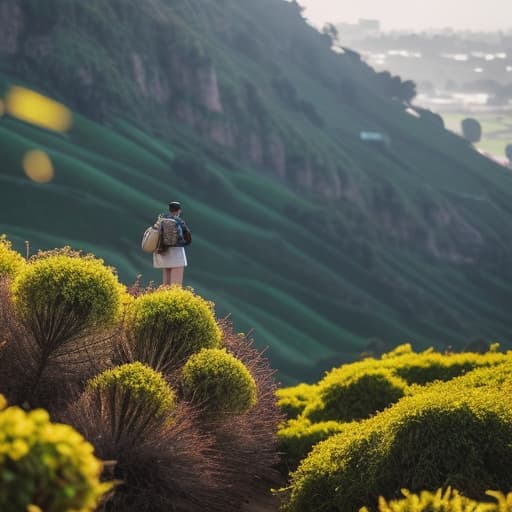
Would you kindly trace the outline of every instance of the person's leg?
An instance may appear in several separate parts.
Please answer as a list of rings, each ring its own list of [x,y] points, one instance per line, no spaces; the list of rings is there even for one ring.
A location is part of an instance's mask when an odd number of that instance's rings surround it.
[[[163,285],[166,286],[171,284],[171,273],[172,269],[170,268],[163,268]]]
[[[184,267],[174,267],[168,270],[170,270],[170,283],[168,284],[182,286],[184,274]]]

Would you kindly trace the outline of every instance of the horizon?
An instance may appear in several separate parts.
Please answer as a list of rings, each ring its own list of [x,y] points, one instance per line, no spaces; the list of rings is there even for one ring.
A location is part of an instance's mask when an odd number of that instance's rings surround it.
[[[360,19],[372,19],[380,21],[382,31],[406,30],[412,32],[451,28],[456,31],[475,31],[490,32],[507,31],[512,29],[512,0],[489,0],[472,5],[470,9],[461,10],[459,0],[433,0],[427,3],[420,0],[392,0],[385,4],[377,3],[373,0],[359,0],[356,5],[328,0],[298,0],[299,4],[305,7],[304,16],[311,22],[320,27],[327,23],[355,23]]]

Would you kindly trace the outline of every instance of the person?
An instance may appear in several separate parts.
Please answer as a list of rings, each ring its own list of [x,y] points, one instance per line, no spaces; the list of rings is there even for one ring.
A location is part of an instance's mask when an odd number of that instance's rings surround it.
[[[182,207],[178,201],[169,202],[169,213],[164,213],[159,215],[157,221],[158,225],[162,218],[173,218],[177,223],[178,240],[176,246],[168,247],[160,247],[153,254],[153,268],[162,268],[163,274],[163,285],[175,285],[182,286],[184,274],[184,269],[187,265],[187,259],[184,247],[190,244],[191,240],[190,231],[185,222],[181,219]]]

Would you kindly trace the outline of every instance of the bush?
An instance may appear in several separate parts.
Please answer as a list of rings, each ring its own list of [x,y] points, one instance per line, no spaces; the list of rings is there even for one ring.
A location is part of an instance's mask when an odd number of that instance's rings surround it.
[[[182,385],[184,397],[188,400],[201,406],[206,414],[217,417],[225,415],[240,414],[247,411],[256,404],[257,399],[256,384],[253,377],[243,363],[224,349],[203,349],[199,353],[192,355],[183,368],[182,377]]]
[[[433,386],[430,391],[401,399],[397,404],[370,419],[354,424],[340,435],[334,436],[316,446],[292,476],[289,501],[284,510],[305,512],[323,510],[354,511],[365,505],[376,506],[379,495],[392,499],[404,486],[414,492],[450,485],[472,498],[483,498],[486,489],[493,488],[506,492],[512,485],[512,411],[507,393],[487,387],[474,388],[456,387],[451,383]]]
[[[330,421],[314,423],[304,417],[297,419],[292,419],[283,424],[278,431],[279,447],[283,455],[284,471],[286,474],[290,470],[295,469],[299,463],[311,450],[313,446],[322,441],[349,428],[350,424],[342,423],[335,421]]]
[[[6,239],[5,235],[0,235],[0,277],[8,277],[12,278],[14,276],[22,269],[25,264],[24,258],[17,252],[12,249],[11,242]]]
[[[310,402],[314,401],[318,392],[318,386],[302,383],[295,386],[276,390],[277,406],[291,419],[299,416]]]
[[[49,345],[59,344],[82,333],[87,328],[101,326],[113,321],[118,314],[120,309],[122,288],[112,270],[104,265],[103,260],[96,258],[92,255],[83,255],[65,248],[60,250],[39,254],[17,274],[12,286],[13,300],[18,313],[32,329],[39,338]]]
[[[419,494],[415,494],[404,489],[401,491],[405,498],[388,501],[381,497],[379,500],[378,512],[382,512],[512,512],[512,493],[509,493],[506,497],[503,493],[494,491],[487,491],[486,494],[494,498],[496,502],[478,502],[470,499],[459,493],[459,492],[448,487],[445,491],[439,489],[435,492],[423,491]],[[365,507],[361,512],[369,512]]]
[[[102,470],[102,464],[93,456],[93,447],[68,425],[50,423],[48,413],[41,409],[28,412],[16,407],[10,407],[0,412],[0,486],[2,490],[0,494],[0,510],[59,512],[66,510],[86,512],[95,510],[101,497],[113,486],[109,483],[100,483],[99,476]]]
[[[368,417],[396,402],[407,393],[408,387],[404,380],[394,375],[391,370],[384,368],[369,369],[365,371],[353,372],[347,366],[347,371],[331,373],[324,378],[319,384],[319,398],[304,410],[304,416],[314,421],[327,421],[332,420],[344,422],[363,419]]]
[[[218,348],[221,343],[221,333],[214,316],[213,309],[213,304],[196,295],[190,290],[174,287],[170,289],[164,289],[138,297],[128,309],[127,328],[127,336],[133,359],[144,362],[157,370],[165,372],[173,369],[184,361],[191,355],[204,348]]]
[[[173,410],[175,403],[175,394],[161,374],[139,362],[135,362],[104,371],[89,381],[87,385],[87,389],[97,395],[98,402],[101,408],[104,406],[109,408],[114,419],[112,423],[112,437],[116,443],[122,438],[131,439],[133,443],[139,440],[142,434],[162,418]]]

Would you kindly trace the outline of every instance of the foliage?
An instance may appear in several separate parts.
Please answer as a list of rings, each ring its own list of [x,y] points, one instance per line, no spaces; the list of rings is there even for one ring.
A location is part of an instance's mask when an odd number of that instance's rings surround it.
[[[199,353],[192,355],[183,367],[182,378],[182,385],[184,396],[188,400],[199,405],[208,415],[220,416],[245,413],[257,403],[257,392],[255,380],[243,363],[224,349],[202,349]]]
[[[152,416],[160,416],[168,413],[173,409],[175,400],[174,393],[162,375],[149,367],[139,362],[135,362],[106,370],[88,382],[88,389],[111,394],[114,400],[119,400],[124,404],[129,403],[128,408],[132,409],[126,418],[120,418],[120,423],[129,430],[129,422],[138,419],[141,414]]]
[[[138,297],[128,309],[127,320],[127,336],[134,360],[139,360],[160,371],[167,371],[182,363],[186,358],[204,348],[214,348],[220,346],[221,334],[213,313],[213,304],[195,294],[192,290],[173,287],[169,289],[162,289]]]
[[[507,144],[505,148],[505,155],[509,161],[510,162],[512,162],[512,144]]]
[[[211,510],[215,512],[222,512],[228,508],[224,506],[229,497],[220,496],[220,482],[223,478],[221,458],[214,448],[212,435],[201,431],[197,412],[183,404],[178,404],[173,412],[172,421],[156,422],[135,439],[128,436],[118,438],[111,425],[118,420],[117,411],[110,409],[108,402],[98,402],[98,395],[87,391],[64,413],[64,420],[75,427],[94,445],[98,455],[104,459],[117,461],[109,476],[121,482],[116,487],[105,508],[108,512],[167,512],[173,510]]]
[[[429,390],[403,399],[393,406],[370,419],[354,424],[340,435],[334,436],[316,446],[292,476],[289,501],[284,509],[288,511],[336,510],[353,511],[364,505],[374,506],[379,496],[394,497],[403,486],[415,491],[450,485],[472,498],[481,498],[488,487],[506,491],[512,484],[512,411],[507,393],[488,387],[472,388],[458,387],[449,382],[435,385]]]
[[[97,360],[105,356],[110,335],[108,331],[113,328],[121,310],[121,304],[127,294],[112,270],[91,254],[85,256],[66,247],[62,249],[38,253],[18,273],[12,283],[11,294],[7,303],[2,305],[4,309],[5,328],[13,337],[5,350],[10,351],[3,370],[9,374],[15,371],[19,372],[14,382],[18,388],[15,399],[16,403],[28,402],[32,406],[43,405],[48,408],[50,402],[55,403],[60,395],[68,391],[56,383],[56,378],[64,373],[78,376],[90,368],[91,352],[95,351]]]
[[[41,409],[26,412],[17,407],[10,407],[0,412],[0,483],[2,490],[0,494],[0,508],[4,510],[58,512],[65,510],[75,510],[79,512],[94,511],[101,497],[113,486],[109,483],[100,483],[99,477],[102,470],[102,464],[93,456],[93,447],[80,435],[68,425],[51,423],[47,412]]]
[[[470,118],[466,118],[461,121],[461,128],[463,136],[465,139],[474,144],[480,141],[482,134],[482,129],[480,123],[476,119]]]
[[[486,501],[480,502],[470,499],[461,494],[456,490],[448,486],[446,490],[440,489],[434,492],[424,491],[416,495],[405,489],[400,490],[405,498],[388,501],[380,496],[379,500],[378,511],[381,512],[512,512],[512,492],[505,496],[502,492],[488,491],[485,494],[495,499],[495,503]],[[368,512],[365,508],[360,511]]]
[[[22,269],[25,264],[24,258],[17,252],[13,250],[11,242],[4,235],[0,235],[0,277],[13,277],[16,273]]]
[[[84,256],[67,248],[55,251],[41,252],[29,262],[15,278],[12,289],[14,303],[19,314],[32,329],[40,331],[40,337],[50,344],[58,344],[77,335],[86,328],[104,325],[114,321],[119,313],[122,288],[112,270],[104,265],[103,261],[90,254]]]
[[[391,370],[386,368],[379,368],[363,370],[359,372],[352,372],[349,365],[346,372],[333,372],[326,376],[319,384],[318,399],[304,409],[304,416],[314,421],[327,421],[332,420],[345,422],[367,418],[372,415],[397,401],[407,393],[408,389],[407,383],[402,378],[395,376]]]
[[[309,419],[301,417],[302,418],[289,420],[280,426],[278,431],[279,447],[282,454],[284,468],[284,472],[288,473],[288,471],[295,469],[299,463],[310,451],[313,446],[335,434],[341,433],[346,429],[348,424],[335,421],[327,421],[312,423]]]
[[[318,386],[304,383],[301,383],[295,386],[285,388],[281,388],[276,391],[277,402],[277,406],[286,414],[288,418],[295,418],[301,414],[308,404],[316,398],[318,391]]]

